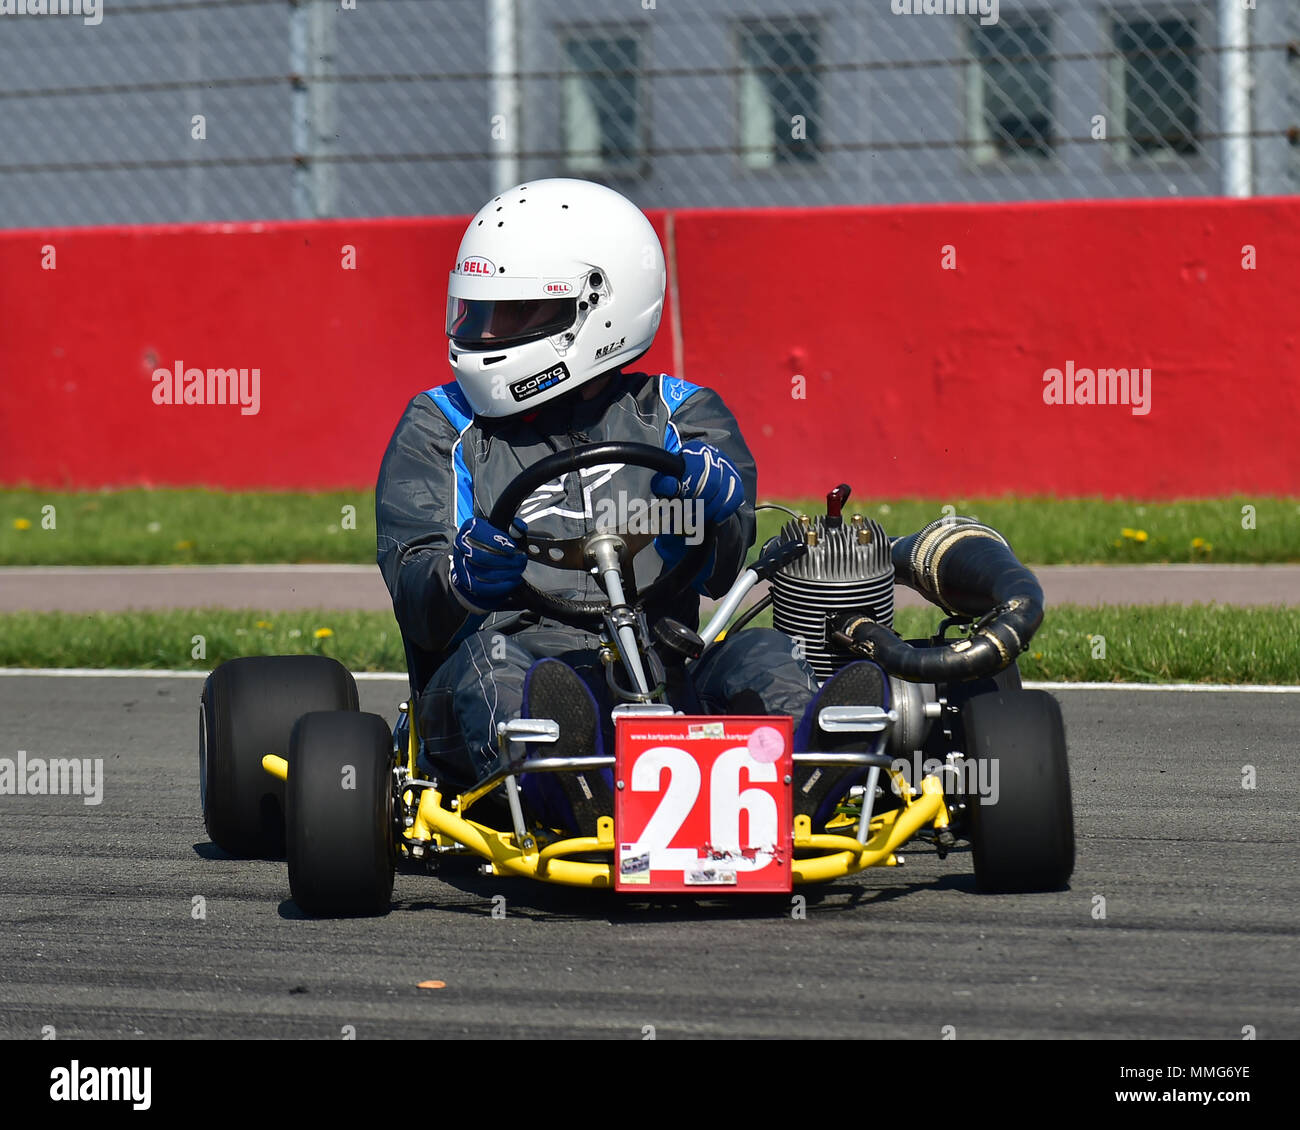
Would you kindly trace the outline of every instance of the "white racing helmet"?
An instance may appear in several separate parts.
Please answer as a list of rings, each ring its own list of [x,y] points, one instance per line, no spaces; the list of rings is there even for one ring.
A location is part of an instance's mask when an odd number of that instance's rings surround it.
[[[449,278],[446,330],[449,340],[449,360],[459,385],[477,416],[502,417],[529,410],[568,393],[597,376],[634,360],[649,347],[660,324],[667,276],[662,248],[650,221],[633,203],[609,188],[577,179],[548,179],[511,188],[485,205],[470,221]]]

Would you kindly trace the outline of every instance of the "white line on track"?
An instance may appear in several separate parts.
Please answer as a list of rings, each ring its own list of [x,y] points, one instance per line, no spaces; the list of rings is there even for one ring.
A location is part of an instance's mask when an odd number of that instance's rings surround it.
[[[137,678],[144,677],[205,679],[210,672],[198,670],[160,669],[107,669],[85,668],[16,668],[0,667],[0,676],[16,676],[80,678]],[[353,677],[358,681],[409,681],[406,673],[390,672],[356,672]]]
[[[1072,682],[1024,681],[1024,689],[1061,690],[1146,691],[1223,692],[1300,694],[1300,685],[1280,684],[1190,684],[1184,683],[1164,684],[1112,683],[1097,682],[1083,683]]]
[[[1132,692],[1163,691],[1300,694],[1300,685],[1242,684],[1161,684],[1025,681],[1024,688],[1054,691],[1127,691]],[[61,678],[180,678],[205,679],[209,672],[192,670],[147,669],[47,668],[22,668],[0,667],[0,676],[20,676]],[[356,672],[353,677],[358,681],[408,681],[407,674],[400,672]]]

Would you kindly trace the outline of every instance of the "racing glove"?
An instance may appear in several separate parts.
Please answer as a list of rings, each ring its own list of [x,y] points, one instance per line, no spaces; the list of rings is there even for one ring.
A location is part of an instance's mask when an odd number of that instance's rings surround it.
[[[661,497],[699,498],[703,505],[703,519],[709,522],[723,522],[744,503],[744,487],[738,471],[729,458],[717,448],[698,439],[684,444],[681,451],[685,463],[684,476],[679,480],[665,473],[658,474],[651,480],[651,490]],[[655,548],[667,568],[672,569],[684,557],[687,547],[682,535],[661,535],[655,539]],[[696,591],[700,592],[715,566],[716,549],[692,583]]]
[[[660,497],[699,498],[703,503],[703,516],[706,521],[720,523],[729,518],[745,501],[744,488],[740,473],[730,459],[717,448],[698,439],[683,444],[681,451],[685,464],[685,472],[680,480],[665,473],[656,474],[651,482],[651,490]]]
[[[520,583],[528,561],[527,554],[511,537],[503,533],[484,518],[474,516],[461,525],[453,542],[452,563],[449,578],[455,595],[471,612],[484,613],[496,610]],[[526,525],[517,518],[511,527],[526,535]]]

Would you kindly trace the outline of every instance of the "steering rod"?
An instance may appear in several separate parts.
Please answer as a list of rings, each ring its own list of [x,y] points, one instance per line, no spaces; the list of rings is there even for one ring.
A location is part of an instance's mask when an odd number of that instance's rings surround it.
[[[619,553],[623,541],[613,534],[596,535],[589,544],[588,551],[598,570],[610,602],[611,613],[627,606],[622,581]],[[649,685],[642,665],[635,633],[631,625],[626,623],[617,627],[619,650],[625,667],[640,695],[649,695]]]

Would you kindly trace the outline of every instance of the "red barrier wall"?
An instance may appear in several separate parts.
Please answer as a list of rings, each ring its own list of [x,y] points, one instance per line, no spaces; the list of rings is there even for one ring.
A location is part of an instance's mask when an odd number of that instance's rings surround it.
[[[675,222],[687,377],[725,389],[745,431],[761,450],[764,493],[822,492],[842,477],[866,494],[946,497],[1003,492],[1158,497],[1300,491],[1300,199],[1252,201],[1118,202],[803,211],[798,213],[680,213]],[[1045,404],[1043,373],[1071,362],[1079,368],[1151,368],[1149,413],[1135,416],[1129,406]],[[791,399],[794,375],[806,376],[806,400]],[[1242,269],[1244,246],[1255,247],[1256,270]],[[955,270],[943,269],[944,248],[955,254]]]
[[[373,486],[386,443],[411,396],[450,379],[444,327],[447,279],[466,220],[442,219],[308,222],[7,233],[0,236],[0,388],[0,483],[76,487],[137,484],[269,488]],[[243,414],[237,405],[155,405],[153,372],[179,363],[192,368],[260,368],[260,402],[256,414]],[[665,330],[646,359],[666,370],[672,367],[671,335]],[[54,247],[56,269],[42,270],[42,247]],[[342,269],[345,246],[355,247],[355,269]]]
[[[996,206],[677,212],[670,249],[681,301],[682,376],[717,387],[733,407],[759,459],[763,495],[816,494],[845,479],[861,494],[952,497],[1003,492],[1160,497],[1248,492],[1300,493],[1300,199],[1252,201],[1098,202]],[[79,487],[144,483],[297,488],[370,485],[392,428],[410,395],[448,378],[442,329],[446,277],[464,224],[463,218],[0,232],[0,482]],[[246,416],[235,406],[156,406],[151,373],[179,362],[186,367],[259,367],[260,411]],[[1150,368],[1149,413],[1134,415],[1129,405],[1044,404],[1043,371],[1069,363],[1081,368]],[[674,372],[671,307],[645,368]],[[340,269],[344,244],[355,246],[357,270]],[[1242,269],[1244,245],[1255,248],[1256,270]],[[54,247],[55,270],[41,269],[45,247]]]

